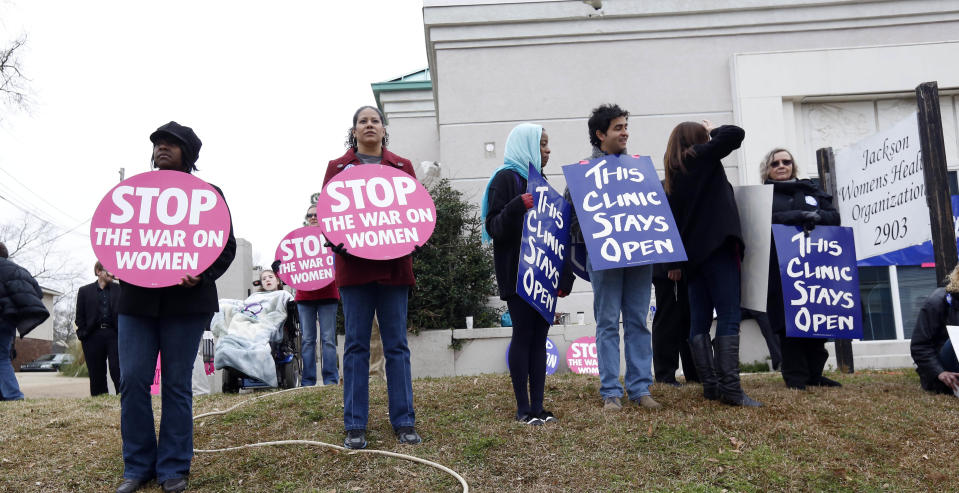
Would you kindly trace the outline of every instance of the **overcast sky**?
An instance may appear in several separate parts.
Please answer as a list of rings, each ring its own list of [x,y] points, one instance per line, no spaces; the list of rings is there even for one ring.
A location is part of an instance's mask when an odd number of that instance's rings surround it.
[[[277,243],[289,231],[300,226],[311,193],[319,190],[327,162],[345,152],[343,142],[355,108],[375,102],[369,85],[426,68],[421,0],[280,1],[74,1],[0,0],[0,46],[23,33],[29,38],[21,60],[33,101],[29,112],[14,112],[0,105],[0,196],[0,222],[7,222],[26,209],[51,221],[62,230],[77,227],[64,237],[82,264],[95,262],[89,239],[89,220],[102,197],[119,181],[119,168],[125,168],[127,177],[149,170],[150,132],[170,120],[193,127],[203,142],[197,176],[221,187],[232,211],[235,235],[253,243],[254,261],[271,262]]]

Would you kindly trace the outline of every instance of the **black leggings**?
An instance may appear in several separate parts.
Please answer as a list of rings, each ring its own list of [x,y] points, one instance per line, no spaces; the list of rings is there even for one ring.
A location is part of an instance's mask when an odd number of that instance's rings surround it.
[[[549,325],[538,312],[533,309],[528,303],[514,294],[506,301],[512,321],[513,329],[508,355],[510,374],[517,405],[517,418],[527,414],[537,416],[543,411],[543,401],[546,366],[546,341]]]

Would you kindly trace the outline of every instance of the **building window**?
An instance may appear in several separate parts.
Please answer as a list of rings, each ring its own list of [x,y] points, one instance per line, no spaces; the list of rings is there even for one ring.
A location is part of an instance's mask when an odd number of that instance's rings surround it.
[[[896,333],[888,266],[878,266],[876,267],[858,267],[861,299],[863,310],[863,340],[887,340],[896,339]]]
[[[897,266],[898,289],[902,314],[903,334],[906,340],[910,340],[920,310],[926,299],[937,287],[935,272],[935,268],[927,268],[916,266]]]

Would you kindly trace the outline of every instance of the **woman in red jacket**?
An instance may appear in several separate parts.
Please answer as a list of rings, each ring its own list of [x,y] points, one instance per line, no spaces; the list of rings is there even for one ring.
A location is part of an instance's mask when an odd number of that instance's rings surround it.
[[[295,298],[302,335],[301,349],[303,360],[303,371],[301,379],[301,386],[314,386],[317,382],[317,325],[319,328],[321,351],[321,381],[323,385],[335,385],[340,381],[337,366],[336,339],[336,319],[339,296],[336,283],[334,282],[318,290],[296,290]],[[305,216],[306,223],[310,226],[318,226],[316,205],[310,205]]]
[[[415,428],[409,349],[407,339],[407,305],[409,290],[414,283],[411,255],[389,260],[371,260],[352,256],[343,246],[337,246],[335,264],[335,276],[343,306],[345,331],[345,342],[343,371],[344,385],[344,420],[346,435],[343,446],[353,449],[361,449],[367,446],[365,435],[369,412],[369,366],[371,330],[374,314],[378,316],[385,357],[390,421],[399,442],[407,444],[417,444],[422,441]],[[337,174],[353,166],[368,164],[380,164],[397,168],[416,178],[411,162],[386,150],[388,138],[384,125],[382,113],[375,107],[363,106],[356,111],[347,138],[348,150],[340,158],[330,161],[324,180],[324,186]]]

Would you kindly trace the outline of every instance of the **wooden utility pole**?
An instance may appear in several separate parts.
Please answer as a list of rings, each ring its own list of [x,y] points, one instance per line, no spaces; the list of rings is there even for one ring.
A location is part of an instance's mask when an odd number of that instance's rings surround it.
[[[835,159],[833,151],[831,147],[817,149],[816,153],[819,178],[824,190],[835,198],[837,194],[835,175]],[[852,350],[851,339],[835,339],[835,354],[838,368],[840,372],[847,373],[854,373],[853,352]]]
[[[945,286],[947,276],[957,264],[957,250],[952,207],[948,187],[947,165],[940,110],[937,81],[921,83],[916,88],[916,95],[918,110],[918,122],[926,198],[929,209],[937,284],[939,287]]]

